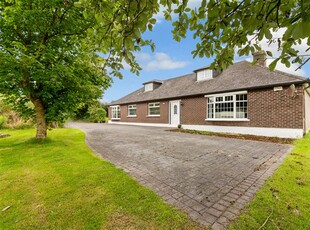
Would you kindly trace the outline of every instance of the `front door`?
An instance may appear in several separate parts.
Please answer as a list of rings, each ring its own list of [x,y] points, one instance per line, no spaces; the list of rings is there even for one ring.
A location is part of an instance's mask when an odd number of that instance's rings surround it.
[[[172,125],[176,125],[176,126],[180,124],[180,101],[170,101],[170,122]]]

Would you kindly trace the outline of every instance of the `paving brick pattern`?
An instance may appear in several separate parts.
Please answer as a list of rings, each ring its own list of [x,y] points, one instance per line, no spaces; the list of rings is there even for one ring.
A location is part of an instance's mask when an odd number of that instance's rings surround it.
[[[70,123],[69,126],[79,128],[86,132],[88,145],[103,158],[123,169],[142,184],[153,190],[169,203],[185,211],[194,219],[202,224],[210,226],[214,229],[225,229],[228,225],[240,212],[264,183],[273,173],[283,159],[290,151],[293,146],[287,145],[234,139],[169,132],[162,128],[80,123]]]

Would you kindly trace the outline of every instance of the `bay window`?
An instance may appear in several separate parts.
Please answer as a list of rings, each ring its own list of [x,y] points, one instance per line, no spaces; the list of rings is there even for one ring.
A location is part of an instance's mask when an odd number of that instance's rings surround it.
[[[247,120],[248,116],[247,115],[247,93],[248,92],[244,91],[242,92],[226,94],[208,95],[207,96],[207,120]]]

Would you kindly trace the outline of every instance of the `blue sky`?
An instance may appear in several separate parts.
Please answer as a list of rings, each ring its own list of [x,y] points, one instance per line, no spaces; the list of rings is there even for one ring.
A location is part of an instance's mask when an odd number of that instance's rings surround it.
[[[142,87],[142,83],[155,79],[163,80],[184,75],[190,73],[194,70],[210,64],[211,64],[214,58],[197,58],[193,59],[191,51],[195,49],[196,42],[192,38],[191,34],[188,34],[187,38],[182,40],[181,42],[177,42],[172,38],[171,29],[172,31],[171,22],[160,20],[155,26],[152,32],[147,32],[144,36],[144,38],[153,40],[156,46],[155,51],[151,52],[150,48],[145,48],[136,55],[139,63],[143,69],[138,76],[131,73],[127,67],[122,71],[124,78],[121,80],[115,77],[113,77],[114,84],[103,94],[103,102],[110,102],[118,99]],[[310,63],[307,63],[302,69],[297,72],[294,70],[299,66],[292,66],[289,70],[282,64],[278,65],[277,68],[282,71],[307,77],[310,77]],[[265,46],[268,50],[276,52],[276,45],[273,47],[268,47],[267,44],[260,44],[264,50]],[[251,60],[251,57],[240,57],[236,56],[234,61]],[[270,62],[273,60],[267,60],[267,63]]]

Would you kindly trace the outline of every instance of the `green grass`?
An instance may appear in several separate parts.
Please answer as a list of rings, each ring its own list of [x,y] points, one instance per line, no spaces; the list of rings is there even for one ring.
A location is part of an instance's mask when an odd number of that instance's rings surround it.
[[[85,145],[83,132],[72,129],[55,129],[48,133],[48,138],[44,143],[39,143],[31,138],[35,134],[34,130],[4,130],[0,132],[10,134],[10,137],[0,138],[0,229],[199,229],[200,227],[185,214],[162,201],[154,192],[140,185],[120,169],[116,168],[111,164],[100,159]],[[8,210],[2,211],[7,206],[11,206]]]
[[[310,133],[308,133],[305,138],[297,141],[292,152],[284,161],[275,173],[259,191],[257,195],[249,205],[246,211],[237,219],[231,224],[229,229],[259,229],[262,225],[264,229],[296,229],[300,230],[305,229],[310,230]]]

